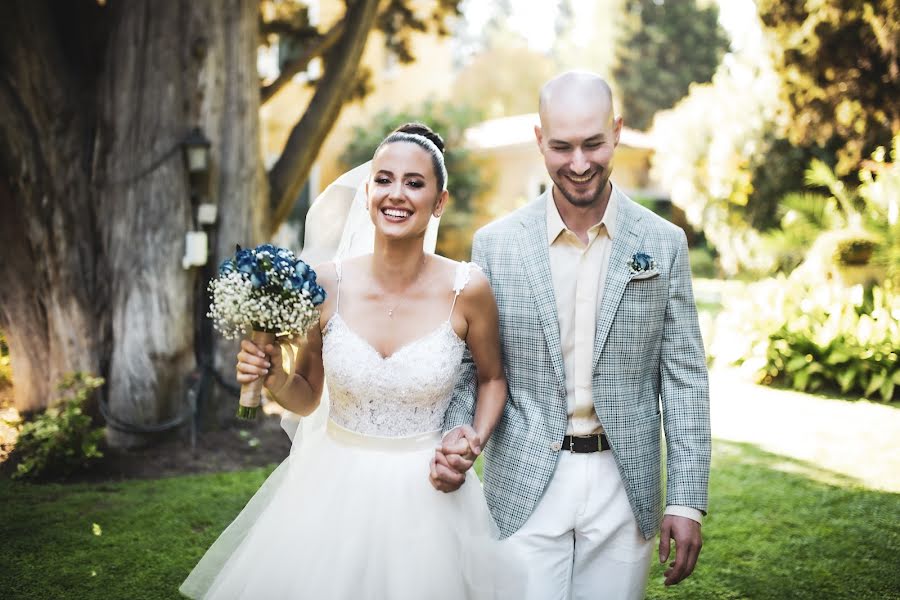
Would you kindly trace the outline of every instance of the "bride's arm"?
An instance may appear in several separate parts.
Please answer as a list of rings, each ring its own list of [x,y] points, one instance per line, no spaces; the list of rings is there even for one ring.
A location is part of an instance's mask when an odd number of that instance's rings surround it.
[[[318,407],[321,397],[324,380],[324,372],[322,360],[322,337],[318,324],[307,333],[307,340],[301,347],[297,356],[296,367],[293,373],[285,373],[279,388],[279,383],[270,384],[267,379],[266,389],[268,397],[276,401],[284,408],[301,416],[308,416]]]
[[[477,393],[474,419],[472,425],[478,435],[481,448],[486,445],[503,412],[507,396],[507,384],[503,367],[499,330],[499,318],[497,305],[487,278],[479,270],[473,270],[470,281],[463,292],[464,302],[464,312],[468,325],[466,341],[476,367],[477,379]]]

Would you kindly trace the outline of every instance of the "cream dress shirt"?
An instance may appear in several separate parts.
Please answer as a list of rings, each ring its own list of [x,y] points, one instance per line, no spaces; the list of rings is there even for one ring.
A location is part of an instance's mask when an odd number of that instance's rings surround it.
[[[565,377],[568,420],[567,433],[573,435],[585,435],[603,432],[603,428],[594,408],[592,390],[592,362],[596,323],[596,312],[603,295],[613,237],[617,235],[616,226],[619,199],[617,190],[613,188],[605,213],[600,222],[589,228],[587,244],[583,242],[563,223],[552,194],[547,195],[546,222],[552,280],[556,302]],[[690,507],[668,506],[665,512],[701,522],[702,512]]]

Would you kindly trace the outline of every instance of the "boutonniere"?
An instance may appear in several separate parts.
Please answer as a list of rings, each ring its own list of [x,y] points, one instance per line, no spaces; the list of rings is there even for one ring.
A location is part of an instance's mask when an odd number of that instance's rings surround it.
[[[631,280],[648,279],[657,276],[659,273],[656,268],[655,260],[649,255],[641,252],[635,253],[627,264],[631,272]]]

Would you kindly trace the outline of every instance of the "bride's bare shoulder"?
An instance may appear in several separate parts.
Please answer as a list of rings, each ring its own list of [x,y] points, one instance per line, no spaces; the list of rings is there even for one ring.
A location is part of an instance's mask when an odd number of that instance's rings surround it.
[[[460,284],[464,286],[460,293],[461,298],[469,299],[476,304],[493,301],[490,285],[486,277],[476,263],[456,261],[439,255],[435,255],[446,275],[451,282],[453,289]],[[465,266],[464,281],[457,281],[463,264]]]
[[[333,284],[336,280],[336,271],[335,264],[332,260],[327,262],[323,262],[312,266],[312,268],[316,274],[317,283],[321,286],[327,288],[329,284]]]

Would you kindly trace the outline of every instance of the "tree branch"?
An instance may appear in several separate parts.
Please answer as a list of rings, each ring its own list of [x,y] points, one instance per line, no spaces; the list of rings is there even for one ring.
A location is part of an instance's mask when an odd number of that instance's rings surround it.
[[[294,23],[287,21],[276,20],[274,21],[262,21],[260,24],[260,31],[264,37],[271,34],[282,36],[287,36],[293,38],[298,38],[311,37],[319,35],[315,27],[306,24],[299,26]]]
[[[265,104],[269,100],[298,73],[304,69],[310,60],[330,51],[341,38],[345,29],[347,17],[339,21],[327,32],[311,41],[302,54],[283,66],[279,75],[273,82],[261,88],[261,103]]]
[[[270,205],[273,211],[271,226],[273,231],[284,221],[290,212],[320,148],[338,117],[345,101],[347,90],[355,80],[364,48],[378,12],[379,0],[358,0],[349,6],[344,19],[345,29],[340,41],[325,57],[325,69],[323,77],[316,87],[316,91],[302,118],[294,127],[278,160],[270,172]]]

